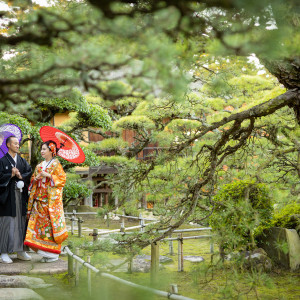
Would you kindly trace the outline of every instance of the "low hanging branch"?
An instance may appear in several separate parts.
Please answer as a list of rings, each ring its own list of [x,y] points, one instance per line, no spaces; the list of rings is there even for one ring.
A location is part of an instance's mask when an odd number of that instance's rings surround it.
[[[296,102],[300,97],[299,91],[295,89],[287,92],[279,96],[242,112],[237,113],[224,118],[220,121],[199,129],[200,133],[187,140],[179,145],[173,146],[166,151],[168,157],[167,160],[171,160],[178,155],[195,140],[203,137],[206,133],[224,126],[229,123],[233,122],[230,128],[226,130],[222,129],[222,133],[220,137],[213,145],[209,145],[203,146],[196,157],[206,155],[209,163],[198,182],[189,186],[185,192],[185,196],[178,201],[180,210],[178,210],[177,215],[180,211],[180,215],[174,224],[170,224],[170,216],[162,217],[161,221],[153,226],[146,230],[145,234],[156,235],[152,240],[145,240],[139,235],[130,238],[129,243],[138,243],[142,248],[148,245],[152,242],[156,242],[168,236],[174,230],[183,224],[193,213],[196,208],[199,208],[198,203],[202,193],[201,189],[213,181],[217,169],[221,164],[225,158],[233,154],[245,146],[255,127],[255,122],[258,118],[269,115],[282,108],[290,105]],[[158,163],[155,159],[151,161],[151,168],[145,169],[142,178],[136,178],[135,185],[144,180],[148,177],[150,173]],[[205,215],[202,220],[207,219],[213,211],[204,209]],[[157,230],[162,227],[167,227],[167,230],[162,234],[157,235]],[[242,126],[244,122],[249,122],[247,126]],[[235,140],[235,145],[228,144]],[[206,150],[203,152],[203,147]]]
[[[273,114],[276,111],[286,106],[289,106],[297,103],[300,99],[300,93],[299,89],[290,90],[283,94],[270,100],[255,106],[245,111],[234,114],[232,114],[228,117],[223,118],[221,121],[213,123],[210,125],[199,128],[199,134],[197,134],[190,139],[179,145],[173,146],[175,147],[170,150],[178,153],[184,149],[193,142],[198,139],[202,137],[209,132],[219,128],[233,121],[242,121],[253,118],[257,118]]]

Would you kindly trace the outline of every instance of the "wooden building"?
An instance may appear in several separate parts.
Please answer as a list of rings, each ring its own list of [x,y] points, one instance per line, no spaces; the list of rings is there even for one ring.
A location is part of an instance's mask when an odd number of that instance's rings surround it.
[[[109,186],[105,185],[98,185],[105,180],[106,175],[111,174],[117,174],[117,169],[112,167],[106,166],[102,166],[100,167],[89,167],[91,168],[84,167],[76,167],[76,173],[80,175],[84,180],[92,180],[95,186],[93,193],[90,197],[87,198],[80,204],[85,205],[92,207],[101,207],[105,205],[109,205],[118,206],[118,199],[112,197],[112,190]],[[136,157],[136,159],[143,159],[141,160],[151,159],[151,157],[156,155],[160,149],[156,144],[152,144],[142,150]],[[69,113],[67,112],[65,113],[59,113],[55,115],[51,122],[51,126],[59,126],[64,122],[69,119]],[[122,133],[122,139],[130,144],[134,142],[135,132],[132,130],[124,130]],[[99,134],[88,132],[87,131],[86,136],[90,142],[99,142],[105,139]],[[146,208],[147,207],[151,207],[151,203],[147,204],[145,197],[141,201],[141,205]],[[107,156],[111,156],[115,154],[113,151],[112,152],[103,154]]]

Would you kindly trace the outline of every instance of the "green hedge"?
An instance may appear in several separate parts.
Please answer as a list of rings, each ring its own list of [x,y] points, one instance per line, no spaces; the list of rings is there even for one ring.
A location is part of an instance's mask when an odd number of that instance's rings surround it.
[[[243,250],[255,247],[254,233],[258,226],[268,223],[272,216],[273,208],[268,188],[263,184],[256,183],[253,181],[240,180],[224,185],[213,199],[215,207],[215,209],[210,219],[210,224],[215,232],[217,241],[225,252],[226,248],[229,252],[236,250]]]
[[[285,206],[279,210],[275,212],[271,219],[267,222],[266,223],[261,225],[257,228],[255,232],[255,236],[258,236],[258,240],[260,235],[265,229],[267,229],[273,227],[279,227],[291,229],[296,229],[300,235],[300,203],[294,202]]]

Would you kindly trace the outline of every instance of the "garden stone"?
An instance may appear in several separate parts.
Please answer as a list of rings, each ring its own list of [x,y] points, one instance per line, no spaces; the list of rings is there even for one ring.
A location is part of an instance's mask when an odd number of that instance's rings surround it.
[[[146,255],[138,255],[132,261],[131,271],[134,272],[142,273],[146,273],[150,272],[151,266],[151,257]],[[128,263],[122,264],[119,268],[114,270],[113,272],[128,272]],[[123,263],[124,261],[124,259],[112,259],[114,260],[110,260],[110,262],[111,264],[116,266]],[[159,266],[161,270],[163,268],[161,264]]]
[[[263,232],[258,238],[258,245],[266,251],[268,255],[276,264],[293,271],[299,269],[300,265],[300,239],[298,234],[295,229],[289,229],[277,227],[273,227],[265,230]]]
[[[237,260],[241,259],[242,255],[244,257],[249,255],[250,253],[249,251],[245,251],[243,252],[235,252],[225,255],[225,260],[231,261],[233,260]]]
[[[60,259],[57,261],[50,263],[41,263],[40,261],[42,257],[35,253],[29,253],[33,260],[29,261],[23,261],[18,259],[16,254],[9,255],[13,262],[12,264],[8,264],[0,263],[0,275],[14,275],[30,273],[31,274],[48,274],[63,273],[68,271],[67,261]]]
[[[160,256],[159,258],[159,262],[162,263],[168,263],[173,262],[173,259],[169,257],[165,256]]]
[[[146,273],[150,272],[151,266],[151,262],[141,258],[135,258],[134,260],[133,258],[132,268],[132,272],[135,272]]]
[[[231,253],[225,256],[225,259],[231,261],[235,261],[242,264],[243,267],[247,269],[254,268],[257,270],[271,271],[272,267],[272,260],[268,257],[266,252],[261,248],[259,248],[252,251],[247,251],[237,252]]]
[[[132,267],[132,271],[135,272],[140,272],[145,273],[150,272],[151,266],[151,256],[149,255],[137,255],[133,260]],[[168,262],[173,261],[167,257],[163,256],[160,256],[159,262]],[[160,263],[159,265],[159,269],[163,269],[164,268]]]
[[[159,256],[159,262],[162,263],[168,263],[173,262],[173,259],[166,256]],[[141,259],[148,260],[146,261],[151,261],[151,256],[149,255],[137,255],[136,258]]]
[[[118,240],[117,242],[116,240],[109,237],[109,235],[104,235],[100,238],[98,238],[98,242],[105,242],[111,244],[118,244]],[[108,237],[105,237],[106,236]]]
[[[51,284],[45,284],[44,280],[40,278],[36,278],[32,277],[24,276],[19,275],[15,276],[0,275],[0,288],[47,288],[53,285]]]
[[[35,292],[33,290],[26,288],[0,288],[0,300],[43,300],[43,298]]]
[[[184,260],[186,260],[192,262],[200,262],[204,261],[204,258],[200,256],[183,256]]]
[[[268,257],[266,252],[261,248],[257,248],[259,249],[256,249],[252,252],[245,256],[244,267],[249,268],[247,269],[254,268],[257,270],[259,270],[270,271],[272,268],[272,260]]]

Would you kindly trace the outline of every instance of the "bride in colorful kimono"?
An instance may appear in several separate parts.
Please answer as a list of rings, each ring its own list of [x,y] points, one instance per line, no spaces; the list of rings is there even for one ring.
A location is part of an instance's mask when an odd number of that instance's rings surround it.
[[[41,154],[45,160],[37,166],[31,180],[30,193],[28,204],[28,208],[27,217],[29,220],[24,244],[28,246],[43,257],[41,262],[52,262],[57,260],[61,251],[61,244],[68,236],[65,222],[62,199],[62,194],[66,179],[65,173],[60,163],[56,157],[57,147],[56,143],[52,140],[42,143]]]

